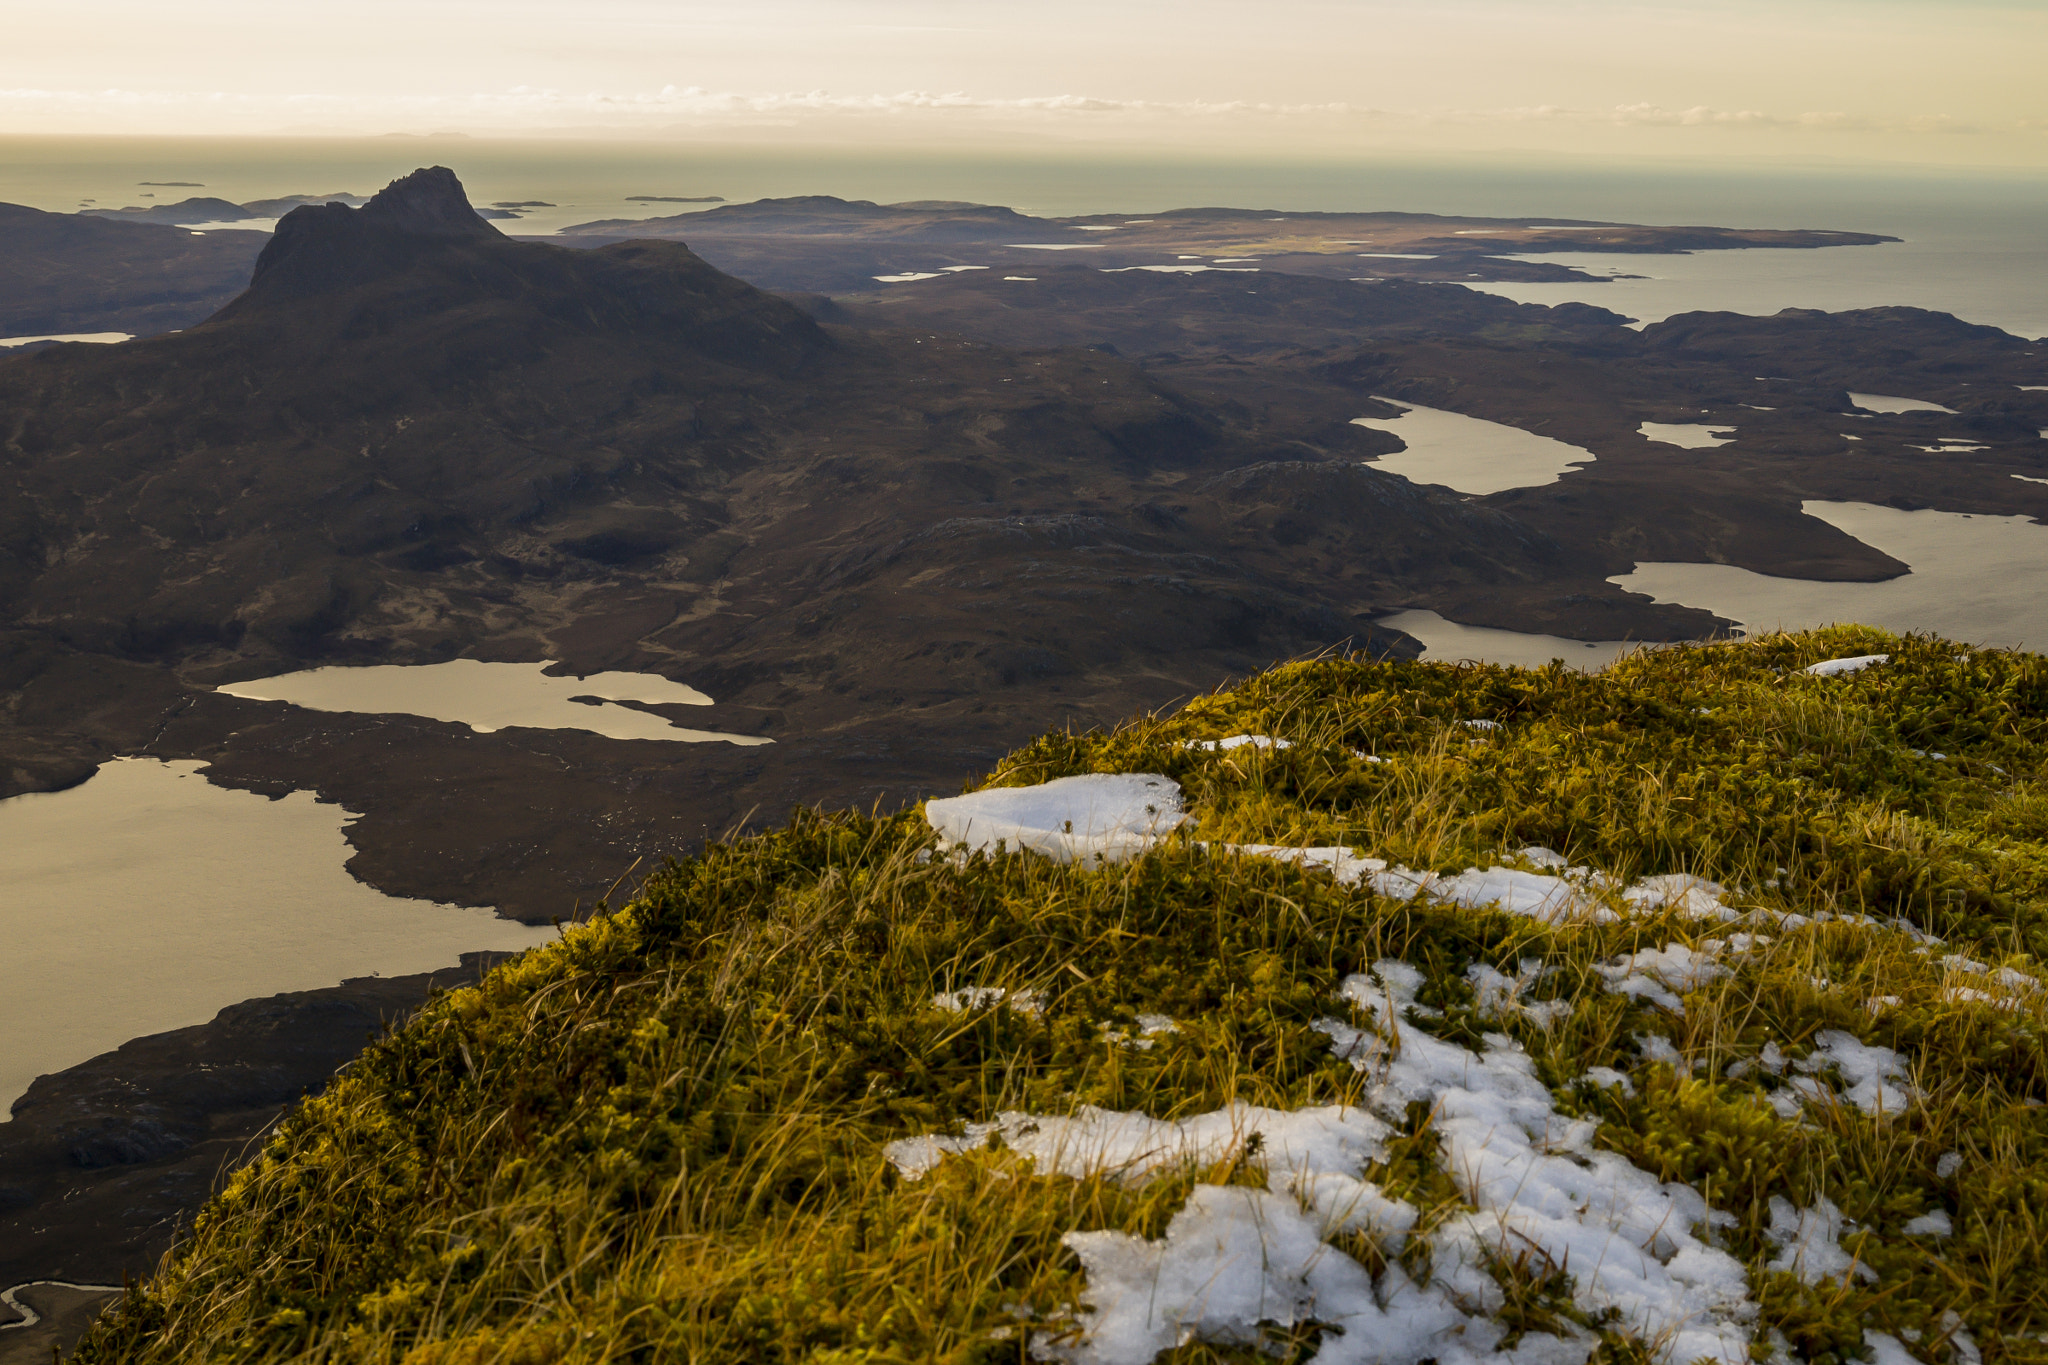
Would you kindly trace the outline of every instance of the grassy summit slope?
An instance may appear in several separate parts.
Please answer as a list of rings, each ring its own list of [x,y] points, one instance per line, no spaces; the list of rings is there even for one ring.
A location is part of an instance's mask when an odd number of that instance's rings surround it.
[[[1733,1356],[1940,1361],[2048,1356],[2048,1072],[2037,964],[2048,951],[2048,658],[1843,629],[1632,657],[1600,675],[1354,660],[1295,663],[1110,735],[1049,735],[1004,762],[991,784],[1024,786],[1071,774],[1157,772],[1181,782],[1196,822],[1137,859],[1098,868],[942,851],[918,811],[879,819],[798,813],[787,828],[668,866],[630,906],[434,1004],[293,1113],[162,1270],[86,1339],[79,1360],[877,1360],[1132,1360],[1309,1359],[1613,1361],[1712,1355],[1651,1301],[1663,1293]],[[1401,869],[1455,873],[1507,868],[1562,894],[1539,914],[1487,906],[1471,878],[1416,892]],[[1343,885],[1327,871],[1223,845],[1346,845],[1401,867]],[[1164,1119],[1113,1162],[1081,1160],[1087,1124],[1135,1124],[1083,1106]],[[1613,1191],[1671,1211],[1656,1229],[1601,1221]],[[1580,1234],[1603,1236],[1636,1280],[1555,1248]],[[1348,1185],[1300,1154],[1308,1127],[1349,1155]],[[1891,662],[1839,677],[1801,674],[1814,661],[1884,651]],[[1602,872],[1540,883],[1551,862],[1536,844]],[[1286,738],[1292,747],[1189,748],[1243,732]],[[1583,1192],[1539,1211],[1531,1193],[1561,1180]]]

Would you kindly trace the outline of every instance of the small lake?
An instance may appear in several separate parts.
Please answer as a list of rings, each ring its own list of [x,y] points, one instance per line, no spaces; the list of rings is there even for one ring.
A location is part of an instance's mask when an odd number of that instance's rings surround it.
[[[1735,431],[1725,424],[1691,424],[1646,422],[1640,424],[1638,432],[1651,442],[1670,445],[1685,449],[1713,448],[1730,443],[1735,439]]]
[[[53,334],[0,337],[0,349],[12,348],[39,342],[73,342],[103,344],[112,344],[132,339],[132,334],[116,332],[82,334]]]
[[[1863,412],[1882,414],[1897,414],[1915,412],[1928,412],[1955,415],[1955,410],[1931,401],[1907,397],[1850,391],[1847,396],[1851,405]]]
[[[1375,395],[1375,399],[1407,409],[1398,418],[1356,418],[1352,424],[1397,435],[1408,449],[1369,461],[1372,468],[1402,476],[1417,484],[1438,484],[1469,494],[1482,495],[1513,488],[1541,486],[1558,480],[1562,475],[1596,458],[1587,450],[1519,428]]]
[[[2048,564],[2048,528],[2021,516],[1971,515],[1930,510],[1906,511],[1863,503],[1808,501],[1802,510],[1911,566],[1911,573],[1880,583],[1829,582],[1773,577],[1726,565],[1690,563],[1639,563],[1632,572],[1608,581],[1663,602],[1699,607],[1740,622],[1749,633],[1854,622],[1900,631],[1925,631],[1981,646],[2048,646],[2048,596],[2041,592],[2042,567]]]
[[[1538,634],[1464,625],[1447,620],[1434,611],[1415,609],[1376,619],[1374,625],[1404,632],[1420,641],[1425,648],[1422,658],[1429,662],[1476,662],[1539,668],[1558,658],[1579,671],[1594,671],[1641,646],[1638,642],[1618,641],[1588,642]]]
[[[260,996],[332,986],[350,977],[410,974],[454,966],[465,951],[519,951],[554,939],[553,928],[524,926],[489,911],[386,896],[347,873],[349,813],[302,790],[277,799],[215,786],[199,775],[200,763],[125,758],[110,762],[77,788],[0,799],[0,930],[7,946],[0,970],[0,1121],[36,1076],[75,1065],[140,1036],[206,1022],[225,1006]]]
[[[411,715],[464,724],[480,734],[513,727],[584,730],[610,738],[683,742],[723,742],[747,747],[772,743],[768,738],[681,727],[659,715],[616,704],[628,701],[654,705],[711,705],[714,699],[696,689],[652,674],[605,672],[581,678],[547,675],[551,663],[493,663],[468,659],[429,665],[330,666],[221,686],[215,690],[246,699],[280,701],[319,711]]]

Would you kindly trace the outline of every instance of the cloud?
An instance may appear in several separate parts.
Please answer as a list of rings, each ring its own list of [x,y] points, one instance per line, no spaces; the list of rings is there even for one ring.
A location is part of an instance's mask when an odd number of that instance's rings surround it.
[[[313,126],[381,131],[397,127],[460,129],[483,133],[614,132],[793,126],[828,121],[881,122],[915,131],[1001,126],[1048,127],[1107,135],[1155,132],[1315,133],[1337,137],[1368,130],[1395,134],[1459,128],[1659,129],[1824,134],[2035,134],[2045,131],[2041,119],[1974,125],[1942,114],[1880,120],[1839,111],[1787,113],[1697,105],[1675,108],[1644,101],[1601,108],[1548,104],[1523,107],[1395,110],[1355,103],[1129,99],[1086,94],[1051,94],[1005,97],[920,89],[848,94],[822,89],[753,93],[670,85],[651,90],[619,92],[520,86],[495,91],[401,96],[337,93],[272,94],[228,91],[0,88],[0,116],[21,130],[99,131],[147,118],[153,131],[221,133]]]

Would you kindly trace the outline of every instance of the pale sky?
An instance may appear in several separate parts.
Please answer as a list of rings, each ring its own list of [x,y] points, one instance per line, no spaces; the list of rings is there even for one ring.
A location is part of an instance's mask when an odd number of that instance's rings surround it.
[[[1926,0],[1675,0],[1660,4],[1602,0],[1058,0],[578,0],[354,0],[350,4],[279,0],[0,0],[0,133],[362,133],[461,131],[473,134],[724,135],[798,141],[852,137],[910,142],[1064,143],[1309,152],[1462,149],[2048,166],[2048,4]]]

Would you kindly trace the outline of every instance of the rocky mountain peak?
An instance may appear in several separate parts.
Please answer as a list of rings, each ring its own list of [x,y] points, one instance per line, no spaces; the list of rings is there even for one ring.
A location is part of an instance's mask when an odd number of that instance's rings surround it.
[[[283,216],[256,264],[249,292],[223,310],[221,317],[245,310],[256,298],[289,299],[360,286],[369,280],[409,268],[421,253],[470,244],[509,248],[509,240],[477,215],[455,173],[444,167],[428,167],[394,181],[359,209],[336,203],[302,206]]]
[[[456,173],[444,166],[422,168],[392,182],[357,212],[367,224],[400,230],[415,235],[443,237],[489,237],[501,235],[476,214]]]

